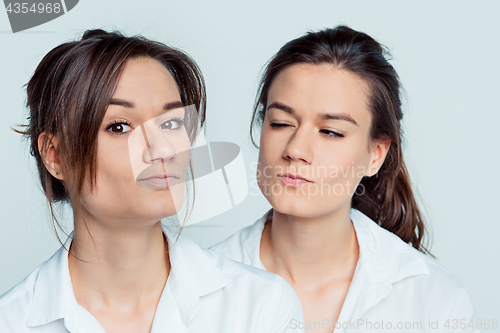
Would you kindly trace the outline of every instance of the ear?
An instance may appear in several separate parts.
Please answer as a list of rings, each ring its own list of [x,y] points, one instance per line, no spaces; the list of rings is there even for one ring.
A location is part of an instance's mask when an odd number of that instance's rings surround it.
[[[370,177],[376,174],[379,170],[383,164],[387,155],[388,151],[390,147],[391,141],[390,139],[384,139],[382,140],[377,140],[371,147],[371,155],[367,173],[365,176]]]
[[[45,166],[52,175],[54,177],[61,180],[64,179],[58,154],[58,141],[56,136],[52,134],[47,134],[46,132],[42,132],[38,138],[38,146],[39,152],[41,156]]]

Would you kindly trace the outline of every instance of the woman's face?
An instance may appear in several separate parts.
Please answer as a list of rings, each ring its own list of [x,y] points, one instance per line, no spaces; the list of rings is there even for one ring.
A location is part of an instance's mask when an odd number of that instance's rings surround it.
[[[155,222],[162,218],[175,214],[182,207],[186,173],[190,157],[190,141],[183,124],[184,110],[176,82],[167,69],[159,62],[150,58],[141,58],[128,61],[107,109],[98,134],[97,173],[97,182],[95,190],[91,193],[88,186],[84,189],[81,198],[82,207],[98,220],[115,221],[120,224],[129,223],[133,224],[140,220]]]
[[[368,86],[363,80],[350,72],[327,65],[297,64],[289,67],[280,72],[273,81],[269,90],[265,117],[262,128],[257,176],[259,187],[274,209],[284,214],[305,217],[319,216],[333,212],[346,205],[350,206],[351,199],[362,177],[374,175],[382,164],[390,143],[389,141],[371,142],[369,135],[371,120],[367,97]]]

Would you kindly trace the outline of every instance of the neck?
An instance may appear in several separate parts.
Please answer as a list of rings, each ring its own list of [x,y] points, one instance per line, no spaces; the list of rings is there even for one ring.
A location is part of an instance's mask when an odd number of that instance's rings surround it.
[[[262,236],[261,247],[261,258],[266,269],[283,277],[293,285],[302,284],[319,284],[338,279],[352,278],[359,256],[359,249],[354,228],[350,219],[350,207],[346,206],[330,214],[312,217],[300,217],[284,214],[274,210],[272,221],[266,223]]]
[[[75,224],[74,237],[70,248],[69,259],[69,268],[75,296],[80,304],[87,308],[118,308],[125,311],[138,308],[145,304],[151,304],[153,298],[159,299],[169,273],[170,267],[167,242],[164,237],[160,221],[146,225],[143,221],[137,221],[137,225],[142,226],[133,228],[121,226],[115,223],[107,223],[97,220],[92,216],[75,213]]]

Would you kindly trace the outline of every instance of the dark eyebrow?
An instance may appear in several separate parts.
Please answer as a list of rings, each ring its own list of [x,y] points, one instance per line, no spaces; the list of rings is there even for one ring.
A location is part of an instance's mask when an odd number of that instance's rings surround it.
[[[347,115],[342,113],[322,113],[324,114],[319,114],[318,117],[321,120],[342,120],[347,121],[357,126],[359,126],[357,122],[354,119]]]
[[[292,108],[285,105],[281,103],[277,102],[273,102],[267,107],[267,111],[268,110],[272,108],[276,108],[286,112],[290,114],[294,114],[295,113],[293,109]]]
[[[342,120],[347,121],[354,124],[354,125],[359,126],[357,122],[351,117],[343,113],[323,113],[318,115],[319,120]],[[272,102],[267,108],[267,110],[274,108],[278,109],[293,115],[295,112],[292,108],[281,103],[277,102]]]
[[[132,102],[127,101],[119,99],[111,99],[109,103],[109,105],[116,105],[121,106],[127,108],[135,108],[135,104]],[[180,101],[176,101],[174,102],[168,103],[164,105],[163,110],[168,111],[175,109],[184,107],[184,104]]]

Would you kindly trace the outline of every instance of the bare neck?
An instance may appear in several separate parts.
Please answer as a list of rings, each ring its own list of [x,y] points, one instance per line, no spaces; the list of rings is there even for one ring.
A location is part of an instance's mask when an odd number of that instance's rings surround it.
[[[154,223],[146,224],[142,221],[137,221],[136,225],[143,225],[139,227],[132,227],[134,223],[128,223],[124,226],[117,223],[105,223],[85,214],[85,223],[81,214],[76,214],[74,236],[69,255],[69,268],[75,296],[80,304],[89,310],[94,309],[114,309],[125,312],[157,304],[170,270],[167,242],[164,237],[160,221]]]
[[[322,284],[338,279],[352,278],[359,256],[359,249],[355,231],[350,218],[350,207],[346,206],[331,214],[314,217],[299,217],[283,214],[274,209],[272,221],[266,223],[261,240],[261,259],[266,269],[283,277],[293,285]]]

